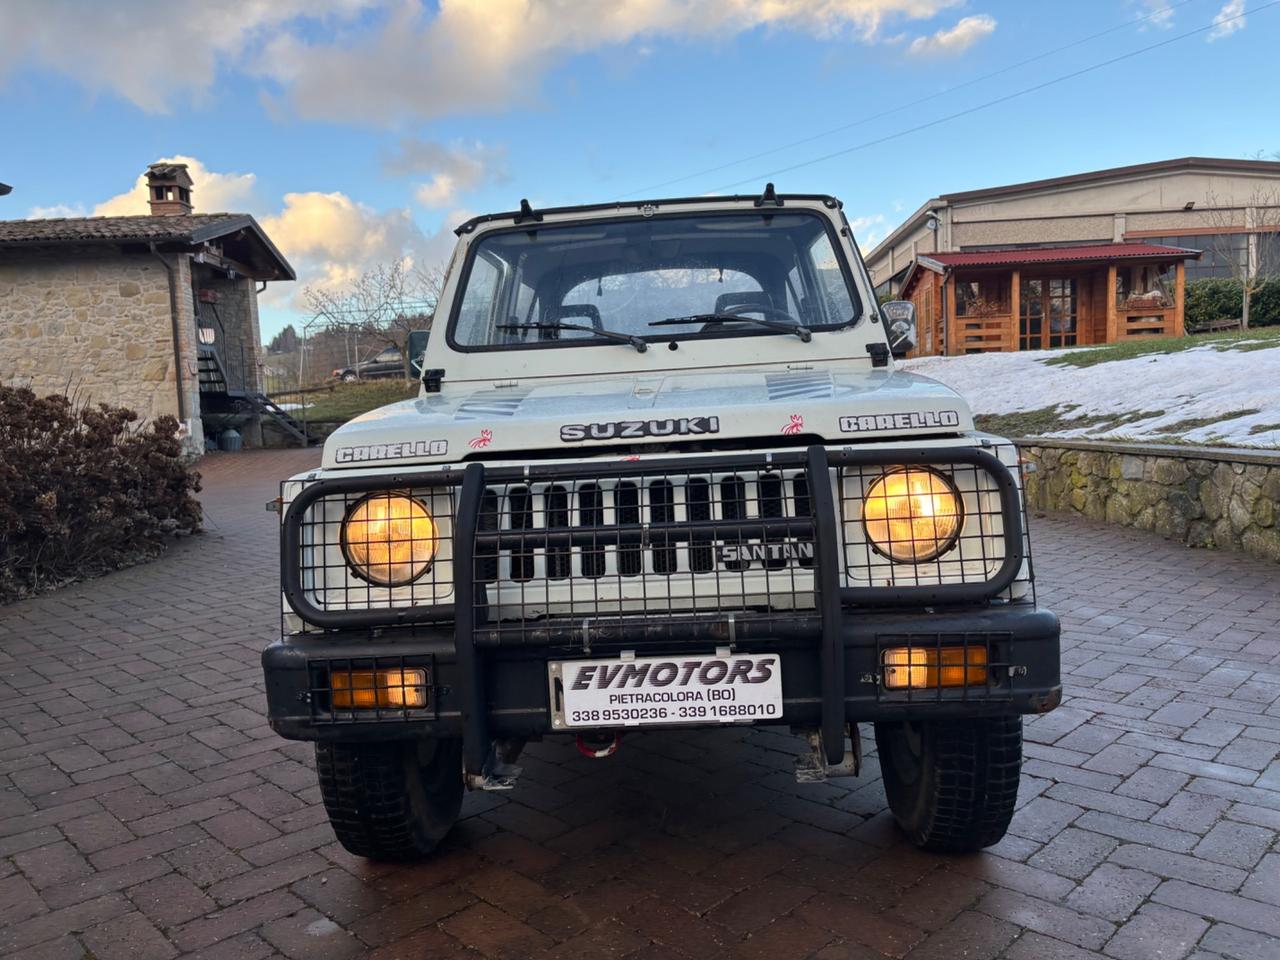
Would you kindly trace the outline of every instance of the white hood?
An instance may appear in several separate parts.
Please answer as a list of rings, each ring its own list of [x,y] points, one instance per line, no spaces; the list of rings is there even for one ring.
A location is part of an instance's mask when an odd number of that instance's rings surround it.
[[[816,365],[807,369],[763,368],[725,373],[705,370],[653,375],[617,375],[595,379],[567,378],[482,388],[445,382],[442,391],[373,410],[340,427],[325,443],[324,469],[415,464],[447,464],[467,459],[518,460],[522,451],[564,450],[567,456],[591,456],[591,452],[695,441],[713,448],[717,442],[753,438],[774,446],[805,437],[830,444],[973,431],[972,412],[958,394],[932,379],[890,369],[824,368]]]

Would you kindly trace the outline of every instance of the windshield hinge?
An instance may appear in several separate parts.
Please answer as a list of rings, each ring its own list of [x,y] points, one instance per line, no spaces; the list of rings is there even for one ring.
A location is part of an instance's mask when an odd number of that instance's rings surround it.
[[[887,367],[890,353],[888,345],[880,342],[873,342],[868,345],[868,352],[872,360],[872,367]]]
[[[441,392],[441,386],[445,371],[444,369],[435,368],[431,369],[424,369],[421,377],[421,381],[427,393],[437,393]]]
[[[507,389],[516,387],[520,384],[518,380],[507,380],[503,381],[494,381],[492,385],[493,389]]]
[[[542,214],[534,210],[527,198],[522,198],[520,204],[520,209],[519,213],[514,219],[514,224],[519,224],[527,220],[537,222],[541,222],[543,218]]]
[[[774,183],[768,182],[761,196],[754,201],[754,205],[757,207],[768,205],[780,207],[784,205],[782,200],[776,195]]]

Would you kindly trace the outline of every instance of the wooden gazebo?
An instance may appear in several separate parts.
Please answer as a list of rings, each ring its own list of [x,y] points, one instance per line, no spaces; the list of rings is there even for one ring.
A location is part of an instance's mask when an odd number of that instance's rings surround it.
[[[1183,333],[1185,260],[1199,258],[1198,250],[1141,243],[1122,243],[1023,249],[954,252],[919,255],[904,278],[901,298],[915,302],[919,326],[919,343],[914,356],[1037,349],[1114,342],[1134,337],[1179,335]]]

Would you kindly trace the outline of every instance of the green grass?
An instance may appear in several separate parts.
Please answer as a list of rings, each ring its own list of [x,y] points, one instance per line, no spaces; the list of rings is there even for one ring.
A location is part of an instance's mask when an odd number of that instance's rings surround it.
[[[419,389],[418,382],[393,379],[358,383],[343,383],[333,384],[332,389],[321,392],[300,394],[277,394],[272,397],[277,403],[305,402],[309,404],[305,410],[290,411],[295,418],[310,421],[347,421],[361,414],[385,405],[417,396]]]
[[[1002,414],[977,415],[974,420],[978,429],[1005,437],[1033,437],[1066,430],[1095,427],[1112,430],[1123,425],[1164,415],[1164,411],[1138,411],[1122,414],[1091,415],[1076,417],[1068,415],[1079,406],[1075,404],[1047,406],[1033,410]]]
[[[1235,350],[1246,351],[1280,347],[1280,326],[1230,332],[1192,335],[1180,337],[1137,339],[1100,346],[1074,348],[1063,354],[1045,361],[1046,365],[1088,367],[1103,363],[1156,354],[1169,354],[1203,346],[1211,346],[1220,351]]]

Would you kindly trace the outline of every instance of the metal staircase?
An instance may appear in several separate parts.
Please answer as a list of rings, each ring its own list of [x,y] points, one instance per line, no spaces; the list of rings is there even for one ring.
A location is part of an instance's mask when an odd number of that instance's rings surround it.
[[[296,419],[264,393],[234,386],[215,346],[201,345],[198,350],[198,376],[202,413],[253,413],[266,418],[303,446],[309,446],[313,441],[304,424]]]

